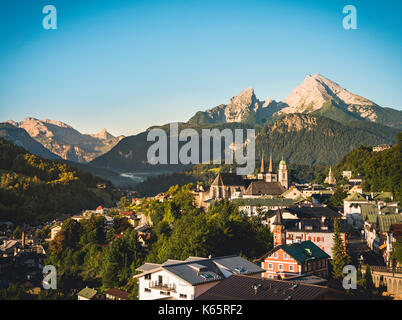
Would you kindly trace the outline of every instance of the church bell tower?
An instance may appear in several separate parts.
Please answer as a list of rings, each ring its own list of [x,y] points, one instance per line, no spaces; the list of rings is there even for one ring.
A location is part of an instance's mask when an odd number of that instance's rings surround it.
[[[272,224],[274,227],[273,233],[274,237],[273,242],[273,246],[274,248],[280,245],[286,244],[286,240],[285,238],[286,236],[285,229],[282,218],[282,214],[280,210],[278,209],[273,223]]]
[[[279,181],[284,188],[288,189],[288,173],[286,163],[282,158],[279,165],[279,171],[278,173],[279,177]]]

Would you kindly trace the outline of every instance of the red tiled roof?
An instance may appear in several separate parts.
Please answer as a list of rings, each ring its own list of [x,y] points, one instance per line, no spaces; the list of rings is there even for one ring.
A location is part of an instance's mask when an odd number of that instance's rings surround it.
[[[129,297],[130,293],[119,289],[113,288],[106,291],[105,294],[110,295],[116,297],[120,299],[127,300],[129,300]]]

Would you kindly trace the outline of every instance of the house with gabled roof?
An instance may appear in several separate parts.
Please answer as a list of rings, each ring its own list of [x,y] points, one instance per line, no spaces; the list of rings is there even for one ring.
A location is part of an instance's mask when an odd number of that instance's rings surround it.
[[[184,261],[176,260],[168,260],[162,264],[146,263],[136,270],[142,272],[134,277],[138,280],[138,284],[139,300],[146,300],[172,299],[181,300],[193,300],[200,295],[224,279],[234,274],[255,275],[260,277],[264,270],[258,266],[236,255],[222,257],[210,258],[190,257]]]
[[[261,266],[265,271],[263,277],[274,279],[284,279],[296,276],[314,275],[325,279],[328,275],[328,261],[330,256],[311,241],[296,242],[291,244],[282,244],[275,247],[265,255],[259,259]]]
[[[347,220],[349,225],[356,229],[362,229],[363,227],[363,222],[361,218],[361,209],[360,205],[363,204],[367,204],[369,203],[369,199],[363,195],[357,192],[350,195],[343,200],[344,204],[344,216]]]
[[[233,173],[219,173],[213,182],[210,187],[210,192],[209,199],[230,199],[234,194],[239,192],[244,193],[249,184],[249,181],[238,175]]]
[[[243,194],[244,199],[245,198],[251,198],[271,196],[271,197],[275,196],[279,196],[283,194],[286,190],[286,188],[282,186],[280,182],[276,181],[277,182],[270,182],[259,180],[256,181],[252,181],[247,188]]]
[[[245,213],[249,216],[254,216],[258,214],[258,212],[265,213],[269,213],[269,211],[286,208],[290,207],[296,204],[296,201],[292,199],[280,198],[271,198],[262,197],[258,198],[244,198],[234,199],[230,201],[239,206],[239,210]]]
[[[126,291],[121,290],[116,288],[112,288],[103,293],[105,294],[106,300],[130,300],[130,293]]]
[[[347,225],[346,220],[342,219],[340,214],[323,205],[312,205],[310,206],[295,206],[283,209],[278,209],[275,213],[268,216],[267,220],[269,228],[274,234],[274,246],[281,244],[289,244],[309,240],[311,241],[321,249],[325,251],[328,255],[332,256],[332,252],[334,231],[334,220],[339,218],[341,238],[346,244],[346,233]]]
[[[293,185],[291,187],[282,194],[283,197],[288,199],[299,200],[301,199],[306,200],[308,197],[300,190],[299,190],[297,186]]]
[[[77,296],[78,300],[94,300],[97,298],[98,294],[97,290],[87,287],[77,293]]]

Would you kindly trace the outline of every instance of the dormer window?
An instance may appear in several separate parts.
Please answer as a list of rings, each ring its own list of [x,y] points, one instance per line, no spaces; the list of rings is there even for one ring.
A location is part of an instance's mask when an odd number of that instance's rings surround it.
[[[234,268],[235,272],[239,273],[240,275],[241,273],[246,271],[246,269],[242,267],[238,267]]]

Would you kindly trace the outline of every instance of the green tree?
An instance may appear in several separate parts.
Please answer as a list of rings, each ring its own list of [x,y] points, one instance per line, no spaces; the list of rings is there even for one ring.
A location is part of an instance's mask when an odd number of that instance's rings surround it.
[[[366,265],[365,274],[364,276],[365,280],[365,289],[369,292],[371,293],[374,289],[375,287],[372,278],[371,270],[369,266],[370,265]]]
[[[23,231],[21,227],[19,226],[17,226],[14,230],[12,234],[12,237],[15,239],[20,239],[22,236],[22,231]]]
[[[24,300],[26,297],[26,295],[23,289],[15,284],[13,284],[8,287],[8,288],[0,290],[0,300]]]
[[[342,206],[343,204],[343,199],[345,199],[347,195],[347,194],[343,189],[342,187],[338,186],[336,189],[334,194],[329,198],[328,203],[330,205],[335,207],[338,206]]]
[[[333,270],[333,278],[338,280],[342,279],[344,275],[343,270],[344,266],[348,263],[348,256],[345,251],[344,243],[341,237],[340,230],[340,226],[339,219],[334,219],[334,231],[332,253],[333,258],[331,262]]]
[[[72,219],[67,219],[63,224],[60,231],[64,231],[65,241],[66,246],[71,247],[69,248],[74,248],[77,246],[81,236],[82,232],[82,227],[80,223]]]
[[[392,255],[401,265],[402,263],[402,239],[401,241],[400,239],[396,241],[393,247],[393,251]]]
[[[106,249],[104,257],[104,270],[102,276],[102,284],[104,288],[120,287],[126,284],[134,273],[136,268],[137,268],[142,264],[144,257],[142,247],[138,240],[138,233],[133,229],[127,229],[124,235],[123,239],[116,238]]]

